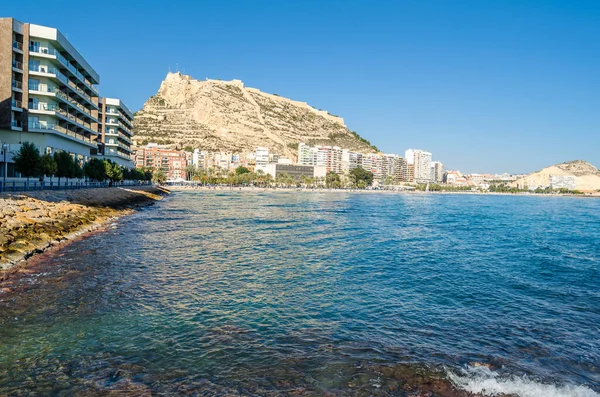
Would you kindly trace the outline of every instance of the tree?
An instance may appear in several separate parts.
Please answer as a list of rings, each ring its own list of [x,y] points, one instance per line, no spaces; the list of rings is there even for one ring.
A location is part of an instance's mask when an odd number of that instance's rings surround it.
[[[331,171],[326,174],[325,181],[327,187],[330,188],[335,188],[340,186],[340,181],[341,183],[340,176],[336,173],[332,171]]]
[[[83,170],[86,177],[91,180],[96,181],[103,181],[106,179],[105,166],[102,160],[95,158],[93,158],[85,164]]]
[[[238,166],[235,170],[236,175],[241,175],[246,174],[252,172],[249,169],[243,166]]]
[[[40,163],[40,177],[48,176],[52,176],[56,174],[57,170],[57,164],[54,159],[50,154],[45,154],[41,156]]]
[[[62,177],[69,178],[73,173],[73,161],[74,163],[72,156],[68,152],[64,151],[58,151],[54,153],[54,159],[57,165],[57,169],[55,174],[58,178],[58,183],[60,187],[60,181]]]
[[[105,174],[110,179],[109,186],[112,186],[114,182],[118,182],[123,180],[123,171],[121,166],[109,160],[104,160]]]
[[[29,178],[33,176],[38,176],[40,173],[41,159],[39,149],[31,142],[24,142],[15,156],[13,157],[15,170],[23,176],[27,178],[27,183],[29,182]]]
[[[191,146],[185,146],[184,149],[184,151],[189,152],[194,152],[194,148]]]
[[[152,178],[152,182],[156,183],[157,184],[162,184],[166,182],[167,178],[166,174],[161,170],[160,169],[153,173]]]
[[[373,180],[373,173],[362,168],[362,167],[358,167],[353,169],[350,171],[351,176],[353,176],[356,183],[359,188],[362,186],[363,187],[369,186],[372,184]]]

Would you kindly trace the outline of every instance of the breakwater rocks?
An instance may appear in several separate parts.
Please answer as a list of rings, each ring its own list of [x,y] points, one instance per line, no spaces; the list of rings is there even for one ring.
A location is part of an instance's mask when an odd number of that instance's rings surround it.
[[[97,228],[114,218],[125,215],[138,207],[150,204],[163,198],[169,190],[152,186],[139,186],[137,187],[124,187],[89,189],[65,191],[41,191],[0,195],[0,281],[4,277],[7,270],[33,254],[41,252],[47,248],[86,232]]]

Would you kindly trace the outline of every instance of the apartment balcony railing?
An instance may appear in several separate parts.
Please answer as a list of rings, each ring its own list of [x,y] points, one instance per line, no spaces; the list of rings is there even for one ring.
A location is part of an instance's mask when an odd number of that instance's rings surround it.
[[[47,55],[52,55],[56,57],[58,61],[62,64],[74,75],[79,78],[82,82],[88,86],[88,88],[97,94],[98,92],[91,82],[57,50],[50,48],[34,48],[33,46],[29,46],[29,51],[35,53]]]
[[[20,89],[22,89],[22,82],[14,80],[12,82],[12,87]]]
[[[11,106],[14,107],[18,108],[22,108],[22,101],[13,99],[11,102]]]
[[[119,115],[119,112],[111,109],[110,109],[105,113],[108,115]]]
[[[15,41],[13,41],[13,48],[15,48],[22,51],[23,49],[23,43]]]
[[[22,128],[23,123],[19,120],[12,120],[11,122],[11,126],[13,127]]]
[[[118,121],[115,119],[111,119],[107,118],[106,120],[106,124],[113,125],[118,125]]]
[[[75,132],[67,129],[57,124],[48,124],[36,122],[29,122],[28,125],[29,130],[42,130],[55,131],[77,139],[84,142],[92,143],[92,140],[88,137],[78,134]]]
[[[29,70],[35,72],[53,74],[61,81],[66,84],[70,83],[69,82],[68,78],[58,69],[57,68],[45,65],[36,65],[30,61],[29,66]]]
[[[20,70],[23,70],[23,66],[22,62],[21,62],[14,60],[12,62],[12,67],[16,68]]]

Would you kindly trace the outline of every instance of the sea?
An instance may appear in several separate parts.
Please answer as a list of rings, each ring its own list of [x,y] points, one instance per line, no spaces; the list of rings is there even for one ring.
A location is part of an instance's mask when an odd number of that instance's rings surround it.
[[[553,396],[600,397],[600,200],[568,197],[448,194],[371,194],[347,192],[233,191],[180,191],[97,232],[31,258],[28,265],[0,285],[0,395],[113,395],[382,396]]]

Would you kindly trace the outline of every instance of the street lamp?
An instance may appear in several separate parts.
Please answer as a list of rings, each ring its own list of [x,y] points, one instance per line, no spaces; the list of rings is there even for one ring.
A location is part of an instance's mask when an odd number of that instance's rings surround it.
[[[9,144],[5,143],[2,144],[3,157],[4,165],[3,184],[3,191],[6,191],[7,170],[7,153],[9,149]]]

